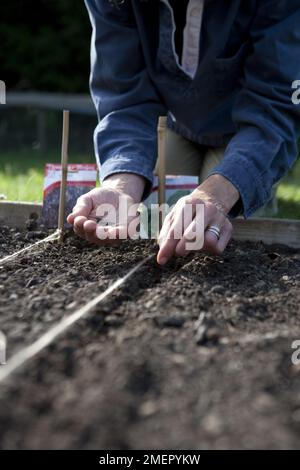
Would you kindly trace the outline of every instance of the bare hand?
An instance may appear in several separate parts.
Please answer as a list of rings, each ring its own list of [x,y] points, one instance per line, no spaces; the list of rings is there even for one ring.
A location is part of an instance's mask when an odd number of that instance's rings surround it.
[[[77,202],[72,211],[67,218],[67,223],[72,224],[76,234],[90,242],[99,245],[114,245],[119,243],[121,239],[127,238],[128,232],[128,225],[136,218],[136,214],[134,210],[141,198],[144,186],[144,179],[138,175],[130,174],[122,174],[120,175],[113,175],[105,180],[101,188],[96,188],[84,195],[78,198]],[[108,205],[113,207],[117,216],[117,223],[111,223],[101,213],[102,219],[99,216],[102,207],[106,207]],[[119,207],[133,208],[132,215],[127,218],[125,214],[120,214]],[[105,223],[100,222],[105,221]]]
[[[209,178],[195,191],[190,195],[180,199],[166,218],[159,236],[158,242],[160,247],[157,259],[158,263],[163,265],[174,255],[181,256],[185,256],[190,252],[186,248],[186,243],[191,241],[190,233],[195,233],[195,219],[185,228],[182,238],[179,239],[174,236],[177,224],[183,220],[183,213],[187,204],[204,204],[204,244],[202,249],[210,252],[214,254],[221,254],[225,249],[232,236],[233,227],[226,215],[239,198],[239,193],[230,182],[220,175],[214,175]],[[206,231],[210,226],[214,226],[218,228],[220,232],[220,237],[210,231]]]

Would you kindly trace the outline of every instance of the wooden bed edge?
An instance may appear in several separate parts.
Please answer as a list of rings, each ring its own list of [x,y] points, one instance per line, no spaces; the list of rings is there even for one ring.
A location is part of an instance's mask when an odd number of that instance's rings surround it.
[[[233,221],[234,230],[233,239],[243,241],[261,241],[267,244],[283,244],[300,250],[300,220],[268,218],[254,218],[245,220],[241,218],[238,218]],[[0,201],[0,225],[5,225],[16,228],[25,228],[26,221],[32,216],[39,219],[42,211],[42,203],[19,202],[5,201]]]
[[[42,210],[42,203],[19,202],[9,201],[0,201],[0,225],[4,225],[8,226],[12,228],[17,228],[21,229],[24,228],[27,220],[33,217],[38,220],[40,218]]]
[[[298,249],[300,248],[300,220],[268,218],[254,218],[245,220],[238,218],[233,221],[234,231],[232,239],[244,241],[261,241],[267,244],[282,244]]]

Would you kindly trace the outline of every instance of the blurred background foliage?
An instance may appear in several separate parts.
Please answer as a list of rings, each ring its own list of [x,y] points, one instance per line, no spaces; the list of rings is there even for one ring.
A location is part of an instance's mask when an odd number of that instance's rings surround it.
[[[83,0],[9,0],[1,3],[0,12],[0,50],[1,80],[5,81],[9,90],[35,90],[74,93],[88,93],[90,26],[88,15]]]

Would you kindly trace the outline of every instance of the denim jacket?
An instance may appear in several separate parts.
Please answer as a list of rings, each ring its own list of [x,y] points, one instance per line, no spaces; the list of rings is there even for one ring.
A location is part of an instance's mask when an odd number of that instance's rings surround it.
[[[292,103],[293,82],[300,79],[300,0],[206,0],[204,8],[198,64],[195,75],[191,77],[178,66],[172,45],[173,24],[170,11],[161,0],[125,0],[116,8],[107,0],[85,0],[93,29],[91,48],[91,91],[100,122],[95,131],[95,146],[102,179],[114,173],[131,172],[144,176],[148,183],[144,196],[150,191],[157,152],[157,139],[156,132],[158,116],[168,114],[168,127],[197,144],[208,146],[226,145],[225,159],[213,169],[212,174],[220,174],[230,180],[239,191],[241,199],[232,212],[232,216],[242,212],[247,218],[269,199],[272,187],[291,167],[297,156],[297,138],[300,134],[300,105]]]

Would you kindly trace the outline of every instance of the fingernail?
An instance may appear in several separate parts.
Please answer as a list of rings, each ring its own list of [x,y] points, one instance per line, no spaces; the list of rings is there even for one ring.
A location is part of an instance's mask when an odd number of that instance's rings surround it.
[[[160,265],[165,265],[167,263],[168,259],[165,257],[163,257],[159,262]]]

